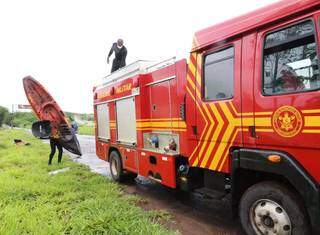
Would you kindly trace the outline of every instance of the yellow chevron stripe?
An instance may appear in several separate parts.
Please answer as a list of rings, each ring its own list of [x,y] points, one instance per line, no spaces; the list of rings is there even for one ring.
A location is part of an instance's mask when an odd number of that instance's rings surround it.
[[[250,126],[254,126],[254,118],[253,117],[251,118],[243,118],[242,121],[242,125],[244,126],[248,126],[246,127]]]
[[[167,131],[171,131],[184,132],[187,130],[182,128],[181,129],[177,128],[160,128],[162,129],[158,128],[138,128],[135,130],[142,131],[151,131],[149,130],[156,131],[165,131],[163,130]]]
[[[320,126],[320,116],[305,116],[304,118],[305,126],[308,127],[313,127]]]
[[[201,87],[201,75],[199,70],[197,68],[197,73],[196,80],[199,86]],[[203,55],[199,54],[197,60],[197,66],[200,67],[201,67],[202,60],[202,56]]]
[[[208,121],[201,108],[198,102],[197,102],[195,98],[194,100],[202,116],[205,121],[205,127],[202,132],[201,135],[200,139],[202,139],[204,134],[207,133],[206,136],[207,139],[210,133],[212,128],[210,124],[210,130],[207,132]],[[187,75],[187,80],[190,85],[196,93],[196,95],[201,101],[201,94],[199,90],[197,88],[194,82],[189,75],[188,77]],[[193,163],[193,166],[197,166],[198,164],[198,157],[201,156],[204,146],[200,144],[198,144],[196,148],[193,152],[194,155],[201,145],[202,147],[196,159]],[[196,68],[193,63],[190,62],[189,64],[189,68],[192,74],[197,78],[199,75],[196,76],[195,73]],[[212,118],[211,117],[208,112],[207,107],[204,105],[201,106],[204,108],[204,112],[206,112],[210,118]],[[194,56],[194,55],[195,54],[191,55]],[[194,58],[195,60],[197,59],[195,58]],[[189,93],[191,93],[190,90]],[[199,79],[198,82],[199,84]],[[191,155],[190,158],[192,157]]]
[[[259,132],[270,132],[271,133],[275,131],[272,129],[262,128],[258,128],[254,131]]]
[[[190,95],[191,97],[194,101],[196,103],[194,95],[192,93],[188,87],[186,87],[187,91]],[[194,149],[189,158],[191,159],[196,152],[198,147],[198,143],[197,145]],[[204,132],[202,132],[201,139],[202,137],[202,136]],[[198,159],[197,157],[196,162]],[[197,161],[197,163],[196,166],[198,163]]]
[[[137,127],[140,128],[145,128],[149,127],[153,128],[158,127],[177,128],[186,128],[186,123],[182,121],[175,121],[171,122],[136,122]]]
[[[195,89],[197,97],[200,99],[201,99],[201,94],[198,90],[198,88],[197,90],[195,84],[189,76],[187,76],[187,80],[191,86],[194,91]]]
[[[232,125],[229,125],[223,136],[216,153],[215,154],[214,158],[209,167],[209,169],[213,170],[217,170],[216,169],[224,151],[228,144],[229,144],[228,141],[230,139],[232,132],[234,128]]]
[[[195,84],[191,78],[189,77],[191,76],[187,76],[187,80],[191,86],[194,91],[195,89]]]
[[[217,143],[216,141],[221,131],[224,124],[224,122],[218,110],[214,104],[210,104],[210,108],[211,108],[214,114],[217,119],[218,124],[217,129],[216,129],[214,134],[211,140],[211,142],[207,150],[206,154],[201,163],[201,167],[205,167],[209,159],[212,152],[212,151]]]
[[[191,93],[190,89],[187,87],[188,92],[192,95],[192,97],[194,100],[200,112],[200,113],[205,121],[205,126],[202,133],[201,134],[200,140],[201,139],[202,139],[204,134],[206,131],[208,124],[208,122],[198,102],[197,103],[195,98]],[[192,166],[197,166],[198,164],[198,157],[197,157]],[[196,153],[197,149],[198,149],[200,145],[199,143],[193,152],[193,154]],[[190,157],[191,158],[193,155],[190,156]]]
[[[201,108],[198,102],[196,101],[195,97],[193,97],[196,104],[202,116],[205,121],[205,126],[201,134],[201,136],[200,138],[201,140],[206,132],[206,138],[208,138],[208,136],[212,130],[213,127],[210,124],[210,128],[207,132],[208,122],[208,121]],[[189,75],[188,77],[187,75],[187,80],[193,89],[196,93],[196,95],[201,101],[201,94],[199,90],[197,88],[194,82]],[[199,157],[202,154],[204,146],[203,144],[198,143],[198,144],[194,151],[193,152],[194,155],[201,145],[202,147],[196,159],[193,163],[193,166],[197,166],[198,164]],[[196,71],[196,68],[194,64],[190,62],[189,64],[189,68],[193,75],[197,79],[199,79],[199,74],[195,75]],[[203,103],[202,107],[204,108],[204,112],[209,116],[212,121],[213,121],[208,111],[206,106]],[[197,61],[195,57],[196,54],[192,54],[194,60]],[[201,79],[199,80],[197,80],[199,85],[201,84]],[[191,158],[193,155],[190,156],[190,157]],[[190,90],[189,93],[191,93]]]
[[[316,129],[312,130],[314,129],[306,129],[308,130],[303,130],[302,133],[309,134],[319,134],[320,132],[319,128],[318,130]]]
[[[201,139],[202,139],[207,130],[208,123],[207,119],[204,114],[199,104],[196,100],[196,99],[192,94],[192,97],[194,100],[198,109],[200,112],[205,122],[205,126],[201,134],[200,140]],[[197,97],[201,100],[201,94],[197,88],[194,81],[191,78],[189,74],[187,77],[188,84],[189,83],[195,92]],[[196,69],[195,64],[192,63],[190,59],[189,68],[189,69],[194,77],[196,77]],[[196,147],[193,151],[190,157],[191,158],[194,156],[201,145],[198,141],[198,143]],[[199,155],[198,155],[195,160],[192,164],[192,166],[197,166],[199,162]],[[198,54],[196,53],[191,53],[191,55],[192,59],[196,62],[197,60],[196,55]],[[187,86],[187,90],[189,90],[190,95],[191,93],[188,87]]]
[[[180,118],[156,118],[152,119],[138,119],[135,121],[139,122],[152,121],[179,121],[183,119]]]
[[[253,116],[252,118],[244,118],[242,119],[242,123],[244,127],[247,126],[252,126],[256,125],[254,126],[265,127],[271,127],[271,118],[267,117],[263,118],[255,118],[254,120]],[[254,123],[255,120],[255,124]]]
[[[271,117],[268,117],[264,118],[255,118],[255,126],[260,126],[258,127],[264,126],[271,127]]]
[[[218,170],[219,171],[221,171],[227,158],[229,154],[229,152],[228,150],[223,158],[222,162]],[[237,128],[237,129],[233,137],[232,138],[228,147],[230,147],[230,145],[234,142],[236,137],[237,137],[238,134],[241,129],[242,128]]]
[[[196,52],[192,52],[194,53],[190,53],[192,54],[190,55],[196,63],[196,59],[197,53]]]
[[[194,64],[190,62],[189,65],[189,69],[191,73],[195,76],[196,72],[196,68]]]
[[[234,118],[228,107],[226,103],[219,103],[219,104],[222,109],[224,114],[226,115],[227,119],[231,125],[236,126],[241,126],[241,118]]]
[[[233,103],[231,102],[229,102],[230,105],[233,111],[236,115],[237,117],[241,117],[241,113],[238,112],[235,107]],[[242,113],[242,116],[253,116],[253,112],[249,113]]]
[[[301,110],[301,112],[305,114],[309,114],[320,113],[320,109],[313,109],[311,110]]]
[[[234,136],[233,136],[231,141],[230,142],[229,146],[226,148],[230,148],[230,147],[234,142],[238,134],[241,130],[241,128],[237,128],[237,129]],[[229,151],[227,151],[219,168],[218,171],[221,171],[229,154]],[[249,131],[248,128],[243,128],[242,130],[243,132],[247,132]]]
[[[251,112],[243,113],[239,113],[236,109],[233,103],[231,101],[230,104],[235,114],[236,112],[236,116],[239,117],[242,115],[243,116],[252,116],[254,115],[259,116],[263,116],[272,115],[273,112],[254,112],[256,113]]]
[[[234,119],[230,111],[225,103],[219,103],[220,106],[227,118],[229,122],[229,124],[226,131],[225,131],[221,141],[213,159],[209,167],[209,169],[216,170],[216,169],[224,151],[228,145],[230,143],[228,142],[234,129],[235,129],[235,126],[240,124],[241,126],[241,119]]]
[[[189,87],[186,87],[187,90],[193,100],[196,101],[194,96],[192,92],[190,91]]]
[[[215,122],[210,113],[206,105],[207,104],[202,103],[202,108],[203,106],[204,111],[207,115],[208,118],[209,116],[208,124],[209,122],[209,129],[207,132],[205,129],[203,133],[206,132],[205,139],[206,140],[208,140],[214,127],[215,123]],[[199,159],[201,157],[207,145],[207,141],[203,141],[201,144],[201,146],[198,156]],[[201,76],[198,69],[197,68],[196,80],[199,85],[200,87],[201,85]],[[202,59],[202,55],[198,54],[197,60],[197,64],[201,63]],[[199,99],[200,101],[201,99],[201,93],[196,86],[197,95]],[[205,119],[206,121],[206,118],[207,117],[203,116]],[[208,153],[209,152],[206,152],[206,156]],[[202,140],[202,138],[199,139]]]
[[[209,128],[209,129],[206,134],[205,139],[206,141],[203,142],[199,152],[199,157],[201,157],[209,139],[210,134],[211,135],[213,127],[214,127],[215,123],[207,108],[205,104],[201,105],[204,107],[206,113],[209,117],[209,123],[210,121]],[[208,155],[208,151],[207,150],[206,155]],[[203,163],[204,162],[201,162],[201,166]],[[201,138],[200,140],[202,140]]]
[[[201,140],[202,140],[204,135],[207,131],[208,125],[209,124],[207,119],[204,114],[198,102],[196,102],[196,104],[202,116],[205,121],[205,126],[201,134],[200,139]],[[195,162],[194,162],[193,166],[197,166],[199,162],[199,160],[200,152],[197,157]],[[198,141],[198,144],[196,150],[199,149],[199,148],[201,145]]]
[[[263,116],[266,115],[264,116],[271,115],[272,115],[273,112],[255,112],[255,115],[258,116]]]

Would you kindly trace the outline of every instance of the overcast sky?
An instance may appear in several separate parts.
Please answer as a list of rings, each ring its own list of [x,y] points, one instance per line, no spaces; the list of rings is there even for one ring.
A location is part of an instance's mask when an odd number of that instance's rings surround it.
[[[106,62],[107,54],[113,42],[119,37],[123,38],[128,51],[127,64],[139,59],[156,61],[175,56],[179,58],[186,58],[190,49],[194,32],[233,17],[277,1],[275,0],[240,0],[204,1],[200,0],[184,1],[163,0],[159,1],[143,0],[114,1],[100,0],[49,0],[0,0],[0,105],[8,106],[12,104],[27,103],[23,89],[22,80],[24,76],[31,75],[46,87],[60,105],[64,111],[92,113],[92,90],[93,84],[109,73],[111,68]]]

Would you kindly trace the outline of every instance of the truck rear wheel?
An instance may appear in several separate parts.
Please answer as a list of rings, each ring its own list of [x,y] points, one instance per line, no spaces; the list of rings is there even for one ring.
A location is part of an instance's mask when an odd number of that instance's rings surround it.
[[[299,235],[310,234],[308,219],[308,217],[303,205],[297,196],[293,192],[282,185],[275,182],[263,182],[252,186],[245,192],[241,199],[239,207],[239,215],[242,226],[247,234],[255,234],[259,235],[266,234]]]
[[[121,158],[118,152],[117,151],[113,151],[110,153],[109,162],[111,176],[113,180],[119,182],[123,181],[124,175],[124,173]]]

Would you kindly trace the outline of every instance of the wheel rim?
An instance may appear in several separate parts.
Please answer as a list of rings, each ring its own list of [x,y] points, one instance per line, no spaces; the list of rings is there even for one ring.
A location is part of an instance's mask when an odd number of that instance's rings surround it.
[[[253,228],[256,234],[263,235],[267,234],[269,235],[273,234],[282,235],[290,235],[292,230],[291,222],[289,217],[287,213],[284,208],[277,203],[271,200],[267,199],[262,199],[257,201],[251,206],[250,211],[250,221]]]
[[[117,176],[118,174],[117,162],[116,159],[112,158],[111,163],[111,169],[112,175]]]

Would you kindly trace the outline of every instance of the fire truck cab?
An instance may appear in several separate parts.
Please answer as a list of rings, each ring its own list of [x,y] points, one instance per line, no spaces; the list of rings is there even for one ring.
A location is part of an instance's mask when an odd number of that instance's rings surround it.
[[[99,158],[109,161],[111,173],[114,180],[120,181],[141,175],[169,187],[204,194],[208,196],[218,194],[223,198],[230,197],[233,211],[238,213],[243,229],[249,234],[320,234],[320,228],[320,72],[319,68],[320,12],[320,2],[316,0],[284,0],[256,11],[208,28],[195,33],[189,61],[171,59],[156,64],[146,61],[139,61],[117,71],[106,77],[100,85],[94,88],[94,111],[96,123],[96,152]]]

